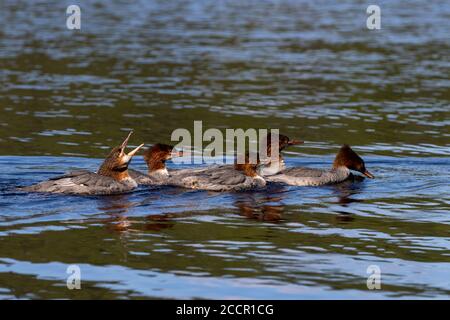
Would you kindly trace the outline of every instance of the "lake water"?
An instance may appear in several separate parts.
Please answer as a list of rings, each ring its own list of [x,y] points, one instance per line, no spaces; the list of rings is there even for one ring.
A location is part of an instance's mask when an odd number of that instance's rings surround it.
[[[4,0],[0,7],[0,298],[76,298],[194,298],[313,299],[450,298],[450,53],[449,31],[450,6],[448,1],[380,1],[383,29],[372,32],[366,28],[367,3],[358,1],[236,1],[112,1],[78,1],[82,12],[81,31],[66,30],[66,8],[72,1],[20,2]],[[203,120],[203,128],[276,128],[290,137],[307,141],[286,151],[287,166],[329,167],[340,144],[349,143],[363,158],[376,180],[357,179],[329,187],[290,187],[274,185],[261,192],[215,193],[167,188],[140,188],[134,192],[118,196],[85,197],[18,193],[14,187],[28,185],[79,167],[95,171],[110,148],[120,142],[132,127],[135,131],[130,144],[170,143],[171,132],[177,128],[193,129],[193,120]],[[68,290],[66,268],[73,263],[81,268],[82,290]],[[368,266],[377,265],[382,273],[381,290],[367,290]],[[131,167],[146,170],[141,156],[134,159]]]

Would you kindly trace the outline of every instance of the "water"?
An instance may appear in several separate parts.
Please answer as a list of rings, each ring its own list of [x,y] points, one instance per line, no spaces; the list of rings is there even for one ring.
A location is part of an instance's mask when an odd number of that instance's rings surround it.
[[[194,1],[80,2],[83,30],[76,32],[65,29],[65,9],[71,2],[28,2],[1,1],[0,15],[0,298],[313,298],[449,298],[450,289],[450,184],[449,28],[450,6],[444,1],[378,2],[382,10],[382,31],[366,30],[366,3],[354,1],[329,2],[263,1],[242,3],[238,1]],[[136,192],[118,196],[84,197],[17,193],[14,186],[31,184],[75,168],[96,169],[110,147],[120,142],[131,127],[135,130],[131,144],[169,142],[173,128],[193,128],[193,120],[202,120],[204,128],[278,128],[290,137],[307,140],[305,145],[290,148],[286,154],[287,165],[329,166],[340,143],[350,143],[365,160],[368,169],[375,174],[376,180],[360,180],[320,188],[272,186],[263,192],[213,193],[166,188],[156,189],[139,188]],[[82,290],[66,289],[66,267],[72,263],[81,266]],[[366,289],[367,269],[370,265],[378,265],[382,272],[382,291]],[[141,156],[132,161],[135,168],[145,170]]]

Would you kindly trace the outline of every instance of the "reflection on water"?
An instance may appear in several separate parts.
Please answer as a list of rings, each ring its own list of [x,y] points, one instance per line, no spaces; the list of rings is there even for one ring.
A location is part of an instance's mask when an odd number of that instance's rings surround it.
[[[169,298],[326,298],[435,297],[448,298],[450,291],[449,195],[450,137],[448,17],[450,13],[449,1],[378,2],[382,10],[382,30],[374,32],[366,30],[366,4],[353,1],[155,1],[81,1],[82,31],[76,33],[65,28],[65,11],[69,1],[27,3],[2,0],[0,10],[0,298],[124,298],[146,297]],[[109,148],[122,139],[125,131],[135,128],[132,144],[168,142],[173,128],[192,129],[194,120],[203,120],[203,128],[279,128],[282,133],[308,142],[287,151],[287,164],[328,168],[339,145],[348,143],[355,147],[377,178],[371,182],[358,177],[335,186],[307,187],[272,186],[262,192],[216,193],[168,188],[141,188],[130,194],[107,197],[81,197],[17,193],[14,186],[28,185],[75,168],[95,170]],[[82,269],[82,291],[70,291],[65,288],[66,267],[77,263]],[[367,267],[374,263],[382,269],[382,291],[376,292],[366,290]],[[142,158],[138,157],[132,166],[145,170]]]
[[[281,201],[284,197],[284,193],[277,193],[284,188],[283,187],[273,186],[269,186],[270,189],[259,192],[248,192],[235,195],[236,199],[235,198],[234,206],[239,209],[239,214],[244,217],[261,221],[280,222],[283,218],[284,206]]]
[[[403,160],[392,158],[367,156],[367,165],[380,177],[370,181],[357,177],[338,185],[322,187],[297,187],[273,185],[265,191],[236,193],[215,193],[169,188],[139,188],[136,192],[118,196],[84,197],[14,193],[12,187],[22,182],[17,176],[25,174],[30,183],[54,175],[46,167],[57,167],[64,172],[76,164],[83,168],[95,168],[99,160],[54,157],[45,159],[45,165],[37,157],[0,157],[3,192],[0,196],[0,273],[2,297],[81,298],[155,297],[174,298],[320,298],[449,297],[450,285],[446,280],[450,264],[448,174],[449,164],[446,158],[407,158]],[[83,293],[69,292],[65,287],[65,268],[72,263],[80,264],[83,276]],[[375,292],[366,289],[366,268],[373,263],[381,267],[383,291]],[[289,158],[287,164],[321,166],[329,163],[329,159],[311,158]],[[139,157],[133,165],[140,170],[146,166]],[[385,164],[395,160],[395,166]]]

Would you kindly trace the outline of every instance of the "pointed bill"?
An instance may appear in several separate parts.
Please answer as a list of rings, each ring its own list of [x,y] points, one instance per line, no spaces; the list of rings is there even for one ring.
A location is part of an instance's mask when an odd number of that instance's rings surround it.
[[[127,154],[127,156],[131,158],[132,157],[145,145],[143,144],[140,145]]]
[[[289,140],[288,145],[297,145],[305,143],[303,142],[305,141],[297,140]]]
[[[132,135],[133,131],[130,131],[128,135],[124,141],[122,142],[121,147],[124,149],[127,145],[131,135]]]
[[[375,178],[374,175],[373,175],[368,171],[367,170],[362,174],[365,176],[371,179],[374,179]]]

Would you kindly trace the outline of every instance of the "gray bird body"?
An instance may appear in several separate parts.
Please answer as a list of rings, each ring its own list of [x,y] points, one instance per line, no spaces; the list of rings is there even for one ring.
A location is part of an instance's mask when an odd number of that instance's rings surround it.
[[[95,173],[84,170],[80,170],[67,173],[61,176],[56,177],[28,187],[20,188],[20,190],[30,192],[41,192],[52,193],[69,194],[92,195],[117,194],[131,191],[137,187],[137,183],[132,179],[126,179],[119,181],[107,176],[103,176]]]
[[[178,172],[170,176],[167,182],[169,185],[193,189],[213,191],[240,191],[265,187],[265,181],[259,176],[251,177],[246,175],[241,171],[235,170],[232,165],[224,165],[222,166],[213,166],[206,168],[194,170],[189,170],[189,169]]]
[[[302,167],[296,167],[283,170],[277,174],[266,177],[266,181],[284,183],[289,185],[302,186],[318,186],[343,182],[351,176],[351,170],[353,170],[361,173],[367,177],[373,179],[374,177],[366,168],[363,159],[356,154],[351,148],[350,146],[345,144],[341,147],[336,156],[333,163],[332,168],[327,170]]]
[[[128,173],[132,179],[136,181],[140,185],[166,185],[170,184],[170,181],[176,177],[189,175],[190,173],[194,173],[201,172],[207,168],[196,168],[194,169],[171,169],[169,173],[166,169],[158,170],[149,174],[146,174],[137,170],[132,169],[128,169]]]
[[[270,182],[284,183],[285,184],[299,186],[317,186],[329,184],[338,183],[343,181],[347,179],[351,174],[349,169],[345,167],[332,168],[328,170],[311,168],[303,167],[295,167],[284,170],[277,174],[265,177],[266,180]]]
[[[138,185],[163,185],[166,180],[167,180],[168,176],[164,175],[148,175],[141,172],[133,169],[128,169],[128,173],[133,180],[135,180]]]

